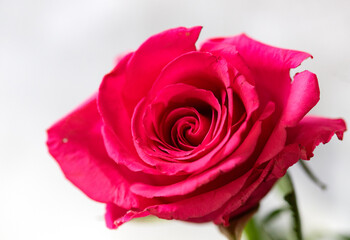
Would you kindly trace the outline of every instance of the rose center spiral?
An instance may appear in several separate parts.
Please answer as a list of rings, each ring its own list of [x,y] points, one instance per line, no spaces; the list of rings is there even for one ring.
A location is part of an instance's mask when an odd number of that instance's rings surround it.
[[[211,118],[211,113],[201,113],[193,107],[184,107],[175,109],[168,114],[165,118],[163,135],[168,144],[176,148],[183,150],[191,150],[201,144],[203,140],[207,134],[210,126]]]

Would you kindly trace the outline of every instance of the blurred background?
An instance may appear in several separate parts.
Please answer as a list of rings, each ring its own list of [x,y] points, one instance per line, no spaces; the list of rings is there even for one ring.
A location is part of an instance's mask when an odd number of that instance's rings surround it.
[[[0,0],[0,205],[0,239],[8,240],[17,239],[116,239],[120,240],[145,239],[225,239],[213,224],[198,225],[174,221],[133,221],[114,231],[106,229],[103,217],[104,205],[90,200],[65,179],[58,166],[48,153],[45,145],[47,128],[97,90],[103,76],[112,69],[115,57],[119,54],[136,48],[149,36],[172,27],[202,25],[203,27],[199,42],[209,37],[234,35],[243,32],[260,41],[276,46],[307,51],[315,57],[306,61],[297,71],[308,69],[318,74],[322,97],[312,114],[330,117],[342,117],[350,124],[350,2],[346,0],[303,0],[286,1],[278,0],[250,1],[242,0],[167,0],[102,0],[98,1],[84,0]],[[350,232],[350,203],[349,177],[350,136],[345,132],[345,139],[341,142],[334,138],[327,145],[319,147],[309,165],[328,186],[327,191],[322,191],[307,178],[298,165],[292,167],[291,173],[296,185],[304,230],[308,234],[319,231]],[[271,195],[261,203],[268,206]]]

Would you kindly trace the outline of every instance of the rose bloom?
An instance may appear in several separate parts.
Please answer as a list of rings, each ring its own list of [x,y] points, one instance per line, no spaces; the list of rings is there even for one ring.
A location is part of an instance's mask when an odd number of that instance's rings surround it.
[[[149,38],[135,51],[121,57],[113,70],[105,76],[96,94],[71,113],[59,121],[48,130],[48,150],[59,164],[66,177],[92,199],[107,204],[105,217],[108,228],[115,228],[133,218],[153,215],[165,219],[177,219],[192,222],[203,222],[212,221],[216,224],[228,225],[230,219],[256,207],[278,179],[286,173],[287,169],[300,159],[307,160],[313,156],[313,151],[318,144],[328,142],[335,133],[340,140],[346,128],[344,120],[304,116],[319,101],[319,89],[316,75],[308,71],[299,72],[291,80],[290,71],[311,55],[303,52],[272,47],[256,41],[243,34],[233,37],[208,39],[197,49],[195,45],[202,27],[185,28],[181,27],[162,32]]]

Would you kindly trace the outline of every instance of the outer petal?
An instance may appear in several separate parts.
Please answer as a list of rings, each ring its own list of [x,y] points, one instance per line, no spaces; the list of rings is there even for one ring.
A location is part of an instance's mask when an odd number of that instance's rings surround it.
[[[174,202],[170,202],[169,204],[164,204],[152,206],[147,209],[150,213],[164,219],[170,219],[187,220],[191,218],[198,218],[206,215],[220,208],[233,196],[240,193],[244,185],[251,174],[252,171],[249,171],[239,178],[220,188],[210,191],[204,193],[193,197],[186,198],[182,200]]]
[[[211,214],[222,216],[228,214],[242,206],[264,179],[271,169],[271,163],[261,170],[252,169],[237,179],[227,184],[222,187],[197,196],[173,203],[154,206],[148,208],[151,214],[153,214],[161,218],[170,219],[175,219],[191,221],[195,218],[197,222],[203,222],[213,220],[213,216]],[[205,216],[210,216],[210,218],[206,218]],[[218,224],[223,222],[214,222]]]
[[[102,133],[106,149],[108,154],[115,162],[126,166],[133,171],[143,171],[147,173],[156,173],[153,169],[142,162],[135,149],[131,134],[131,117],[128,113],[122,97],[122,87],[126,80],[126,68],[128,62],[133,55],[133,52],[120,59],[120,60],[112,71],[103,78],[98,95],[98,109],[103,120]]]
[[[310,54],[303,52],[292,50],[283,49],[270,46],[257,41],[243,34],[233,37],[210,39],[203,43],[201,49],[204,49],[208,51],[211,49],[218,49],[221,44],[225,45],[227,44],[234,45],[238,51],[249,65],[251,67],[257,70],[271,70],[288,69],[297,67],[304,59],[311,56]]]
[[[316,104],[319,100],[320,93],[317,79],[316,75],[308,71],[304,71],[295,75],[294,80],[292,84],[287,103],[284,110],[282,120],[286,126],[295,126]]]
[[[266,177],[270,174],[271,168],[271,162],[260,169],[254,169],[255,173],[255,180],[254,178],[245,186],[244,191],[236,196],[230,199],[220,210],[218,216],[214,220],[214,224],[222,224],[228,227],[230,218],[238,215],[256,206],[259,202],[267,193],[272,187],[274,182],[270,181],[266,182]]]
[[[346,125],[343,119],[332,119],[316,117],[311,117],[309,116],[300,121],[300,123],[295,127],[287,129],[287,144],[295,143],[300,145],[301,151],[301,158],[305,160],[310,159],[313,155],[313,151],[317,145],[319,145],[321,142],[325,144],[329,141],[335,133],[340,141],[343,137],[343,134],[346,129]]]
[[[113,70],[105,76],[100,86],[98,96],[98,108],[104,123],[102,130],[105,146],[109,156],[117,163],[123,164],[133,171],[143,171],[149,173],[154,173],[153,169],[143,163],[137,154],[132,138],[131,131],[131,117],[128,113],[122,97],[122,87],[126,81],[126,68],[129,61],[133,54],[132,52],[121,59]]]
[[[160,72],[164,67],[166,65],[175,58],[187,52],[194,51],[196,50],[195,45],[202,27],[194,27],[189,29],[181,27],[168,30],[153,36],[143,43],[135,53],[128,66],[127,75],[127,81],[123,88],[123,97],[127,106],[128,104],[129,113],[132,114],[134,107],[147,93],[153,84]]]
[[[268,178],[268,180],[273,180],[275,181],[285,175],[289,167],[290,167],[296,163],[297,163],[300,158],[300,150],[298,145],[296,144],[292,144],[288,145],[278,154],[272,160],[274,163],[273,169],[271,173]]]
[[[139,206],[138,200],[129,190],[129,183],[121,173],[122,169],[116,165],[114,161],[107,155],[100,131],[101,131],[102,122],[96,106],[96,96],[94,96],[80,107],[51,127],[48,131],[48,139],[47,143],[50,153],[57,161],[62,169],[66,177],[92,199],[102,202],[110,202],[121,203],[125,208]]]
[[[263,151],[259,157],[258,164],[260,164],[272,158],[284,148],[287,135],[286,128],[296,126],[301,119],[315,106],[319,99],[319,94],[320,94],[316,75],[308,71],[304,71],[295,75],[294,80],[291,85],[290,90],[287,97],[287,101],[285,106],[280,117],[279,122],[275,128],[271,127],[273,131],[266,144]]]
[[[128,151],[135,152],[132,141],[131,133],[130,129],[131,119],[126,110],[121,96],[121,86],[125,83],[126,79],[125,75],[126,73],[126,68],[127,64],[131,57],[132,57],[133,53],[130,53],[125,56],[119,61],[114,69],[108,74],[104,77],[100,86],[98,96],[98,108],[104,123],[106,125],[118,134],[118,139],[119,137],[127,149],[129,147]]]
[[[250,38],[244,34],[233,37],[211,39],[203,43],[201,50],[219,52],[220,46],[224,49],[229,45],[234,46],[247,64],[253,74],[254,79],[261,98],[266,100],[264,101],[274,100],[278,106],[280,106],[283,110],[283,106],[286,102],[286,97],[289,94],[290,84],[289,70],[296,67],[305,59],[312,56],[310,54],[297,51],[278,48],[266,45]]]
[[[111,229],[115,229],[124,223],[129,221],[133,219],[134,218],[144,217],[150,215],[148,212],[143,211],[137,212],[139,211],[127,210],[122,208],[114,204],[110,203],[109,202],[106,206],[106,210],[105,219],[107,227]]]

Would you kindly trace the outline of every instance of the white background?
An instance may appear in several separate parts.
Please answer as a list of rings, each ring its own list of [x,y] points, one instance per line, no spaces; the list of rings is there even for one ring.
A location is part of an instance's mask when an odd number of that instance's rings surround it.
[[[277,46],[307,51],[314,56],[314,60],[307,60],[300,70],[306,68],[318,74],[321,91],[321,100],[312,113],[330,117],[342,117],[350,123],[350,2],[346,0],[324,1],[320,0],[296,1],[266,0],[262,1],[204,0],[199,1],[183,0],[172,1],[160,0],[68,0],[0,0],[0,220],[0,239],[8,240],[17,239],[129,239],[224,239],[212,224],[198,225],[174,221],[130,222],[115,231],[108,230],[103,221],[104,206],[89,199],[65,179],[57,164],[49,155],[45,146],[46,136],[45,130],[58,119],[74,108],[97,89],[102,78],[113,66],[114,59],[118,54],[135,49],[149,36],[171,27],[204,25],[200,40],[210,37],[233,35],[243,32],[263,42]],[[299,196],[299,202],[306,232],[318,230],[350,232],[349,158],[350,152],[350,136],[346,133],[343,143],[333,138],[330,144],[319,147],[310,164],[319,177],[328,184],[328,190],[324,192],[315,187],[302,173],[299,166],[294,166],[292,170]]]

